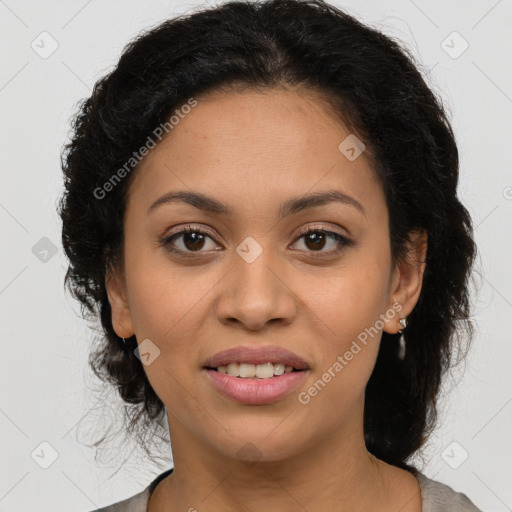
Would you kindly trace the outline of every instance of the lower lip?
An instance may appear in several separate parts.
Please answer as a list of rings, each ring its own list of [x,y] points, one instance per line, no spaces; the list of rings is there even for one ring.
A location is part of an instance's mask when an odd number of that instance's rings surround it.
[[[244,404],[253,405],[261,405],[275,402],[286,396],[302,382],[309,370],[296,371],[266,379],[250,378],[241,378],[235,377],[210,369],[203,369],[209,378],[218,391],[229,398]]]

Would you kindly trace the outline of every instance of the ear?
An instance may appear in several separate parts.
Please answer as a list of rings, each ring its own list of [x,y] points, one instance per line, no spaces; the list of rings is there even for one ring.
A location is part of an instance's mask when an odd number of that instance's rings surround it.
[[[407,252],[403,261],[397,262],[392,277],[392,284],[390,290],[390,301],[387,308],[391,309],[393,304],[399,303],[402,308],[394,317],[385,322],[385,331],[392,334],[396,333],[403,328],[399,321],[400,318],[407,317],[413,310],[418,300],[422,288],[424,271],[426,262],[427,244],[427,233],[424,229],[420,231],[416,230],[409,233],[409,237],[411,241],[407,243]]]
[[[126,285],[124,276],[120,270],[109,267],[106,273],[105,284],[112,314],[112,319],[113,329],[119,337],[128,338],[134,335],[134,330],[132,322],[127,298]]]

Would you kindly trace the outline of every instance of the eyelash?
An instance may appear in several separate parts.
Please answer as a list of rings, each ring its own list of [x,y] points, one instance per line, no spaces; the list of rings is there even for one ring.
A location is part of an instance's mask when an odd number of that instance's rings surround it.
[[[311,227],[300,233],[298,237],[295,239],[294,243],[311,233],[319,233],[330,236],[338,242],[338,246],[336,249],[327,251],[307,251],[313,258],[320,257],[330,256],[340,252],[346,247],[352,245],[352,241],[346,237],[335,232],[316,227]],[[171,242],[184,234],[191,233],[197,233],[208,236],[213,240],[213,236],[208,232],[191,225],[189,225],[182,230],[171,235],[161,238],[159,241],[160,246],[164,246],[170,252],[178,254],[184,257],[194,257],[204,251],[183,251],[172,246]]]

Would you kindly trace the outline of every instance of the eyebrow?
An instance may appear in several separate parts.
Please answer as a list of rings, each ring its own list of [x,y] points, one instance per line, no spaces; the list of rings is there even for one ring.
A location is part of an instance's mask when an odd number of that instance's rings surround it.
[[[331,190],[323,192],[315,193],[290,199],[281,204],[278,211],[279,220],[285,217],[313,207],[321,206],[335,202],[340,203],[354,207],[366,216],[366,211],[361,203],[352,197],[336,190]],[[229,216],[233,214],[233,209],[223,202],[201,193],[188,191],[179,191],[175,192],[168,192],[152,203],[148,209],[147,214],[164,205],[175,202],[184,202],[201,210],[215,214]]]

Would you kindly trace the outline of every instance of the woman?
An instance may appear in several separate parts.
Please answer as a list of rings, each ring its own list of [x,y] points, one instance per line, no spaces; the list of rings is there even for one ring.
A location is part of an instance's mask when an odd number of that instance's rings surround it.
[[[159,475],[143,492],[102,510],[164,511],[317,510],[402,512],[480,510],[464,495],[428,477],[406,462],[425,442],[436,423],[436,401],[442,377],[450,359],[457,327],[465,328],[470,339],[468,284],[476,251],[469,214],[457,197],[458,151],[446,113],[417,70],[410,55],[394,41],[320,0],[271,0],[263,3],[233,2],[167,21],[128,44],[115,70],[97,83],[91,97],[84,101],[62,158],[66,190],[59,209],[63,222],[63,244],[70,262],[65,281],[90,315],[99,315],[104,333],[99,350],[90,356],[97,375],[116,386],[121,396],[138,414],[132,424],[142,440],[145,424],[168,420],[174,468]]]

